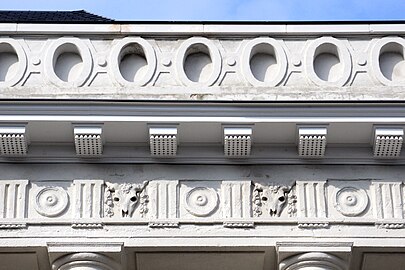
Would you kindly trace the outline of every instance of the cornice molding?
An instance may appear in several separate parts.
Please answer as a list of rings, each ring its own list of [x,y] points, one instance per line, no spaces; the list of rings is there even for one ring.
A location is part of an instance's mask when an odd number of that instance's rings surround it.
[[[292,24],[284,23],[278,24],[246,23],[230,24],[223,23],[219,24],[187,23],[182,24],[181,22],[175,24],[159,23],[148,23],[136,22],[134,23],[96,24],[65,24],[61,23],[55,24],[46,24],[4,23],[0,24],[0,32],[12,34],[68,34],[72,33],[79,34],[109,34],[113,35],[130,34],[170,35],[168,36],[185,35],[240,35],[275,34],[281,35],[292,34],[301,34],[305,35],[310,34],[369,34],[367,35],[380,34],[405,33],[405,23],[398,22],[394,24],[381,22],[359,24],[341,23],[337,23],[329,24],[328,22],[312,24],[311,23],[301,24],[296,23]],[[167,29],[170,24],[170,30]]]

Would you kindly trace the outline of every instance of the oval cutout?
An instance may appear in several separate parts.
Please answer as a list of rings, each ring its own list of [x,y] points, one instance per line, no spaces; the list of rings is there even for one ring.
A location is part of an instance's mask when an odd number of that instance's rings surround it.
[[[5,82],[10,80],[16,76],[18,72],[19,64],[18,66],[19,62],[18,56],[15,50],[10,44],[6,43],[2,43],[1,45],[0,43],[0,82]]]
[[[187,77],[190,81],[199,83],[208,81],[211,77],[213,70],[213,65],[212,61],[208,47],[204,44],[192,44],[186,51],[184,58],[183,65],[184,71]]]
[[[71,43],[66,43],[56,48],[53,59],[53,65],[54,71],[57,77],[61,80],[65,82],[73,82],[77,80],[80,76],[83,70],[83,61],[77,46]]]
[[[275,76],[279,73],[280,68],[278,64],[276,55],[274,47],[269,44],[265,43],[260,44],[256,45],[252,48],[250,55],[250,61],[249,63],[251,72],[256,79],[262,82],[266,82],[274,80]]]
[[[328,82],[335,82],[339,81],[343,74],[343,66],[341,62],[337,46],[333,44],[329,43],[324,43],[317,47],[315,51],[313,63],[315,74],[322,80]]]
[[[130,43],[124,47],[121,51],[119,55],[119,70],[122,76],[126,81],[131,82],[142,80],[145,76],[148,70],[148,63],[142,46],[136,43]]]
[[[252,85],[256,87],[272,87],[278,85],[284,79],[287,72],[288,63],[284,48],[280,42],[272,38],[264,37],[253,39],[247,42],[242,52],[241,59],[241,68],[244,78]]]
[[[384,45],[381,49],[379,55],[379,66],[380,70],[384,77],[393,82],[399,82],[405,80],[405,68],[404,49],[402,45],[395,42],[391,42]]]

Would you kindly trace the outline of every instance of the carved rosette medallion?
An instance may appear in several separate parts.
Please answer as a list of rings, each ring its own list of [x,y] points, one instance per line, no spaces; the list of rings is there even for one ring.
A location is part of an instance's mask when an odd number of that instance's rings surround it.
[[[69,202],[69,198],[67,192],[63,188],[59,187],[45,187],[37,192],[35,200],[35,208],[38,213],[43,216],[49,217],[53,217],[57,216],[61,214],[65,211],[68,206]]]
[[[208,216],[217,210],[219,201],[217,192],[213,188],[200,187],[196,187],[187,192],[185,200],[185,207],[188,212],[195,216],[202,217]]]
[[[336,192],[335,199],[335,208],[342,214],[350,217],[357,216],[363,213],[366,209],[369,203],[369,199],[365,190],[354,187],[344,187]]]

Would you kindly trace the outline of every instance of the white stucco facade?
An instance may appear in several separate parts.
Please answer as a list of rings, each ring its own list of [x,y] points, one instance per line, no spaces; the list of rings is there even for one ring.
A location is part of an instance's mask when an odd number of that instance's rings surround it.
[[[352,270],[399,269],[403,268],[405,243],[404,191],[405,159],[402,149],[405,120],[405,59],[405,24],[395,23],[164,23],[66,24],[0,24],[0,249],[1,269],[64,270],[159,270],[241,269],[262,270]]]

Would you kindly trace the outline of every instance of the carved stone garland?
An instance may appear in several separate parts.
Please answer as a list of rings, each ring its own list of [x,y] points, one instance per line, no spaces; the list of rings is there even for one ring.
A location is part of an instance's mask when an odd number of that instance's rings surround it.
[[[263,186],[259,184],[256,183],[253,190],[253,215],[256,217],[258,217],[262,215],[263,196]]]
[[[295,194],[295,186],[293,186],[288,194],[288,197],[287,202],[288,200],[287,212],[289,217],[296,217],[297,211],[296,205],[297,201],[297,197]]]

